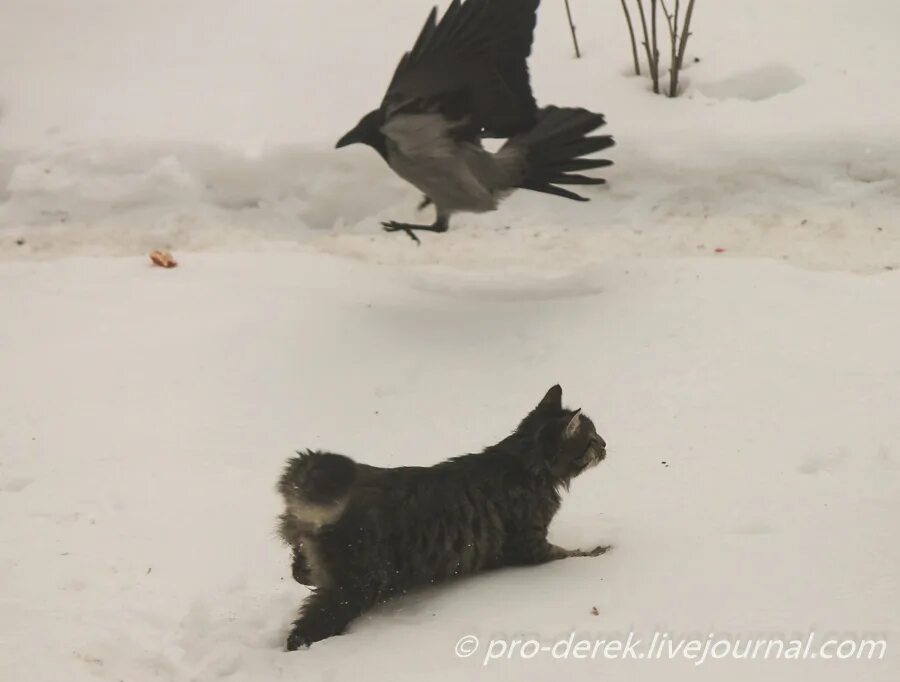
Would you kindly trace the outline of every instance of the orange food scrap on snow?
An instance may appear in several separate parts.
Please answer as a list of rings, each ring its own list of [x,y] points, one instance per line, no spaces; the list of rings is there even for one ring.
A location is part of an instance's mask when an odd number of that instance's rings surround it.
[[[177,266],[177,263],[168,251],[157,250],[150,253],[149,256],[152,263],[157,266],[165,268],[173,268]]]

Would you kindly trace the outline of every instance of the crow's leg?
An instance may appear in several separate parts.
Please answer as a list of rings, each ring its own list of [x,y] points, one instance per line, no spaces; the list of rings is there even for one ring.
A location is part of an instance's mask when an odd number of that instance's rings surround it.
[[[423,210],[434,202],[427,196],[424,196],[422,200],[417,207],[418,212],[419,211]]]
[[[426,225],[405,223],[394,221],[388,221],[382,222],[385,231],[392,232],[403,231],[417,243],[421,243],[414,231],[428,231],[438,233],[442,233],[447,231],[449,225],[448,218],[444,216],[439,216],[432,225]]]

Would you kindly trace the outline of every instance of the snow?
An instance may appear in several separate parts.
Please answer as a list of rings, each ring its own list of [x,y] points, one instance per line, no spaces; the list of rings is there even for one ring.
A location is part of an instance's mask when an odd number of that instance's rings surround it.
[[[896,211],[900,198],[900,95],[890,85],[900,66],[893,28],[900,23],[900,7],[888,0],[802,0],[777,6],[750,0],[711,3],[696,10],[681,100],[649,96],[647,79],[629,75],[631,56],[619,3],[572,2],[585,59],[574,61],[562,2],[544,0],[531,64],[539,102],[586,106],[605,113],[617,142],[608,191],[597,191],[591,210],[538,196],[515,195],[497,214],[456,217],[453,235],[418,253],[379,233],[379,219],[412,219],[419,197],[366,148],[333,151],[334,141],[379,101],[394,66],[431,7],[430,0],[372,0],[362,12],[355,0],[304,3],[242,0],[138,1],[4,0],[0,16],[0,257],[139,253],[154,248],[239,250],[292,248],[312,242],[327,253],[376,253],[379,261],[481,266],[485,237],[519,264],[557,266],[542,254],[548,241],[587,264],[606,257],[689,256],[717,246],[747,256],[784,259],[802,266],[868,272],[900,266]],[[509,239],[507,226],[523,236]]]
[[[900,9],[888,0],[697,3],[683,98],[671,100],[649,94],[647,80],[629,75],[630,54],[619,4],[571,0],[585,59],[573,60],[563,4],[543,0],[532,65],[538,101],[603,110],[617,139],[609,181],[588,205],[521,193],[493,214],[456,217],[447,235],[424,235],[422,247],[379,230],[378,220],[412,218],[419,197],[367,149],[333,150],[334,141],[379,100],[392,68],[432,6],[429,0],[297,2],[233,0],[3,0],[0,11],[0,459],[0,680],[188,680],[545,678],[564,674],[574,679],[897,680],[900,566],[900,353],[900,98],[892,80],[900,67],[895,35]],[[551,530],[552,541],[569,547],[615,544],[606,556],[481,576],[400,599],[359,620],[346,635],[290,655],[280,649],[304,589],[290,579],[288,555],[273,533],[279,506],[273,487],[283,461],[297,448],[323,447],[378,465],[427,464],[496,442],[557,381],[568,403],[585,409],[609,444],[608,459],[574,483]],[[705,638],[710,631],[748,637],[804,634],[887,637],[887,653],[881,661],[557,661],[546,655],[482,663],[488,640],[500,638],[651,637],[656,630]],[[147,251],[173,248],[178,269],[151,268]],[[458,659],[452,648],[467,633],[482,640],[473,658]]]
[[[900,395],[900,328],[885,312],[900,307],[900,275],[814,274],[771,262],[694,260],[605,263],[571,281],[492,284],[443,271],[394,271],[311,253],[185,256],[175,271],[156,270],[139,258],[9,263],[2,269],[0,310],[16,331],[3,336],[2,526],[4,603],[5,679],[291,679],[310,673],[340,681],[377,668],[389,679],[460,679],[479,673],[478,660],[455,660],[451,648],[464,633],[485,638],[525,631],[550,639],[562,633],[669,632],[896,632],[900,439],[895,409]],[[593,415],[611,449],[607,461],[575,482],[551,531],[554,542],[569,546],[617,545],[607,556],[484,576],[403,599],[356,623],[351,633],[290,656],[280,651],[287,624],[306,590],[290,581],[288,556],[273,534],[278,506],[273,487],[282,463],[296,447],[327,447],[384,465],[425,464],[497,441],[558,380],[568,401]],[[496,662],[490,672],[540,680],[564,662],[577,677],[594,678],[601,664],[608,679],[666,679],[694,665],[534,660]],[[837,681],[853,670],[868,680],[895,680],[898,658],[892,651],[886,662],[803,663],[804,674]],[[696,668],[710,679],[757,679],[762,664],[768,679],[796,680],[796,664],[730,661]]]

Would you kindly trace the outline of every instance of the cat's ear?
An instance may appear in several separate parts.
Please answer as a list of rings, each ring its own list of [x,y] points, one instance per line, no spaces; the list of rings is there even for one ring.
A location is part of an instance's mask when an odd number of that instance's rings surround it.
[[[562,389],[558,384],[550,388],[538,404],[522,421],[519,425],[518,430],[533,431],[538,428],[550,419],[555,419],[562,410]],[[557,429],[557,437],[559,433]]]
[[[561,386],[558,384],[550,388],[537,406],[536,411],[547,411],[558,412],[562,410],[562,391]]]
[[[569,421],[563,432],[563,439],[568,440],[574,438],[578,433],[581,428],[583,417],[579,408]]]

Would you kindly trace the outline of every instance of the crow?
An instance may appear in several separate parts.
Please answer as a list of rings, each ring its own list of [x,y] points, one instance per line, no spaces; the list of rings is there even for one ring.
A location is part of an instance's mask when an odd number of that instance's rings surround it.
[[[439,21],[436,7],[432,9],[412,49],[402,56],[380,106],[367,114],[335,144],[337,149],[357,142],[373,147],[398,175],[425,193],[419,210],[434,203],[437,219],[429,226],[390,221],[381,223],[387,232],[403,231],[418,243],[415,231],[447,232],[450,216],[458,212],[485,212],[495,210],[499,202],[518,187],[581,201],[588,199],[558,185],[602,185],[605,180],[572,172],[610,166],[610,160],[580,158],[614,145],[613,137],[588,135],[605,124],[604,116],[582,108],[538,107],[531,90],[527,59],[530,54],[539,0],[453,0]],[[484,138],[506,138],[506,142],[494,154],[481,145]]]

